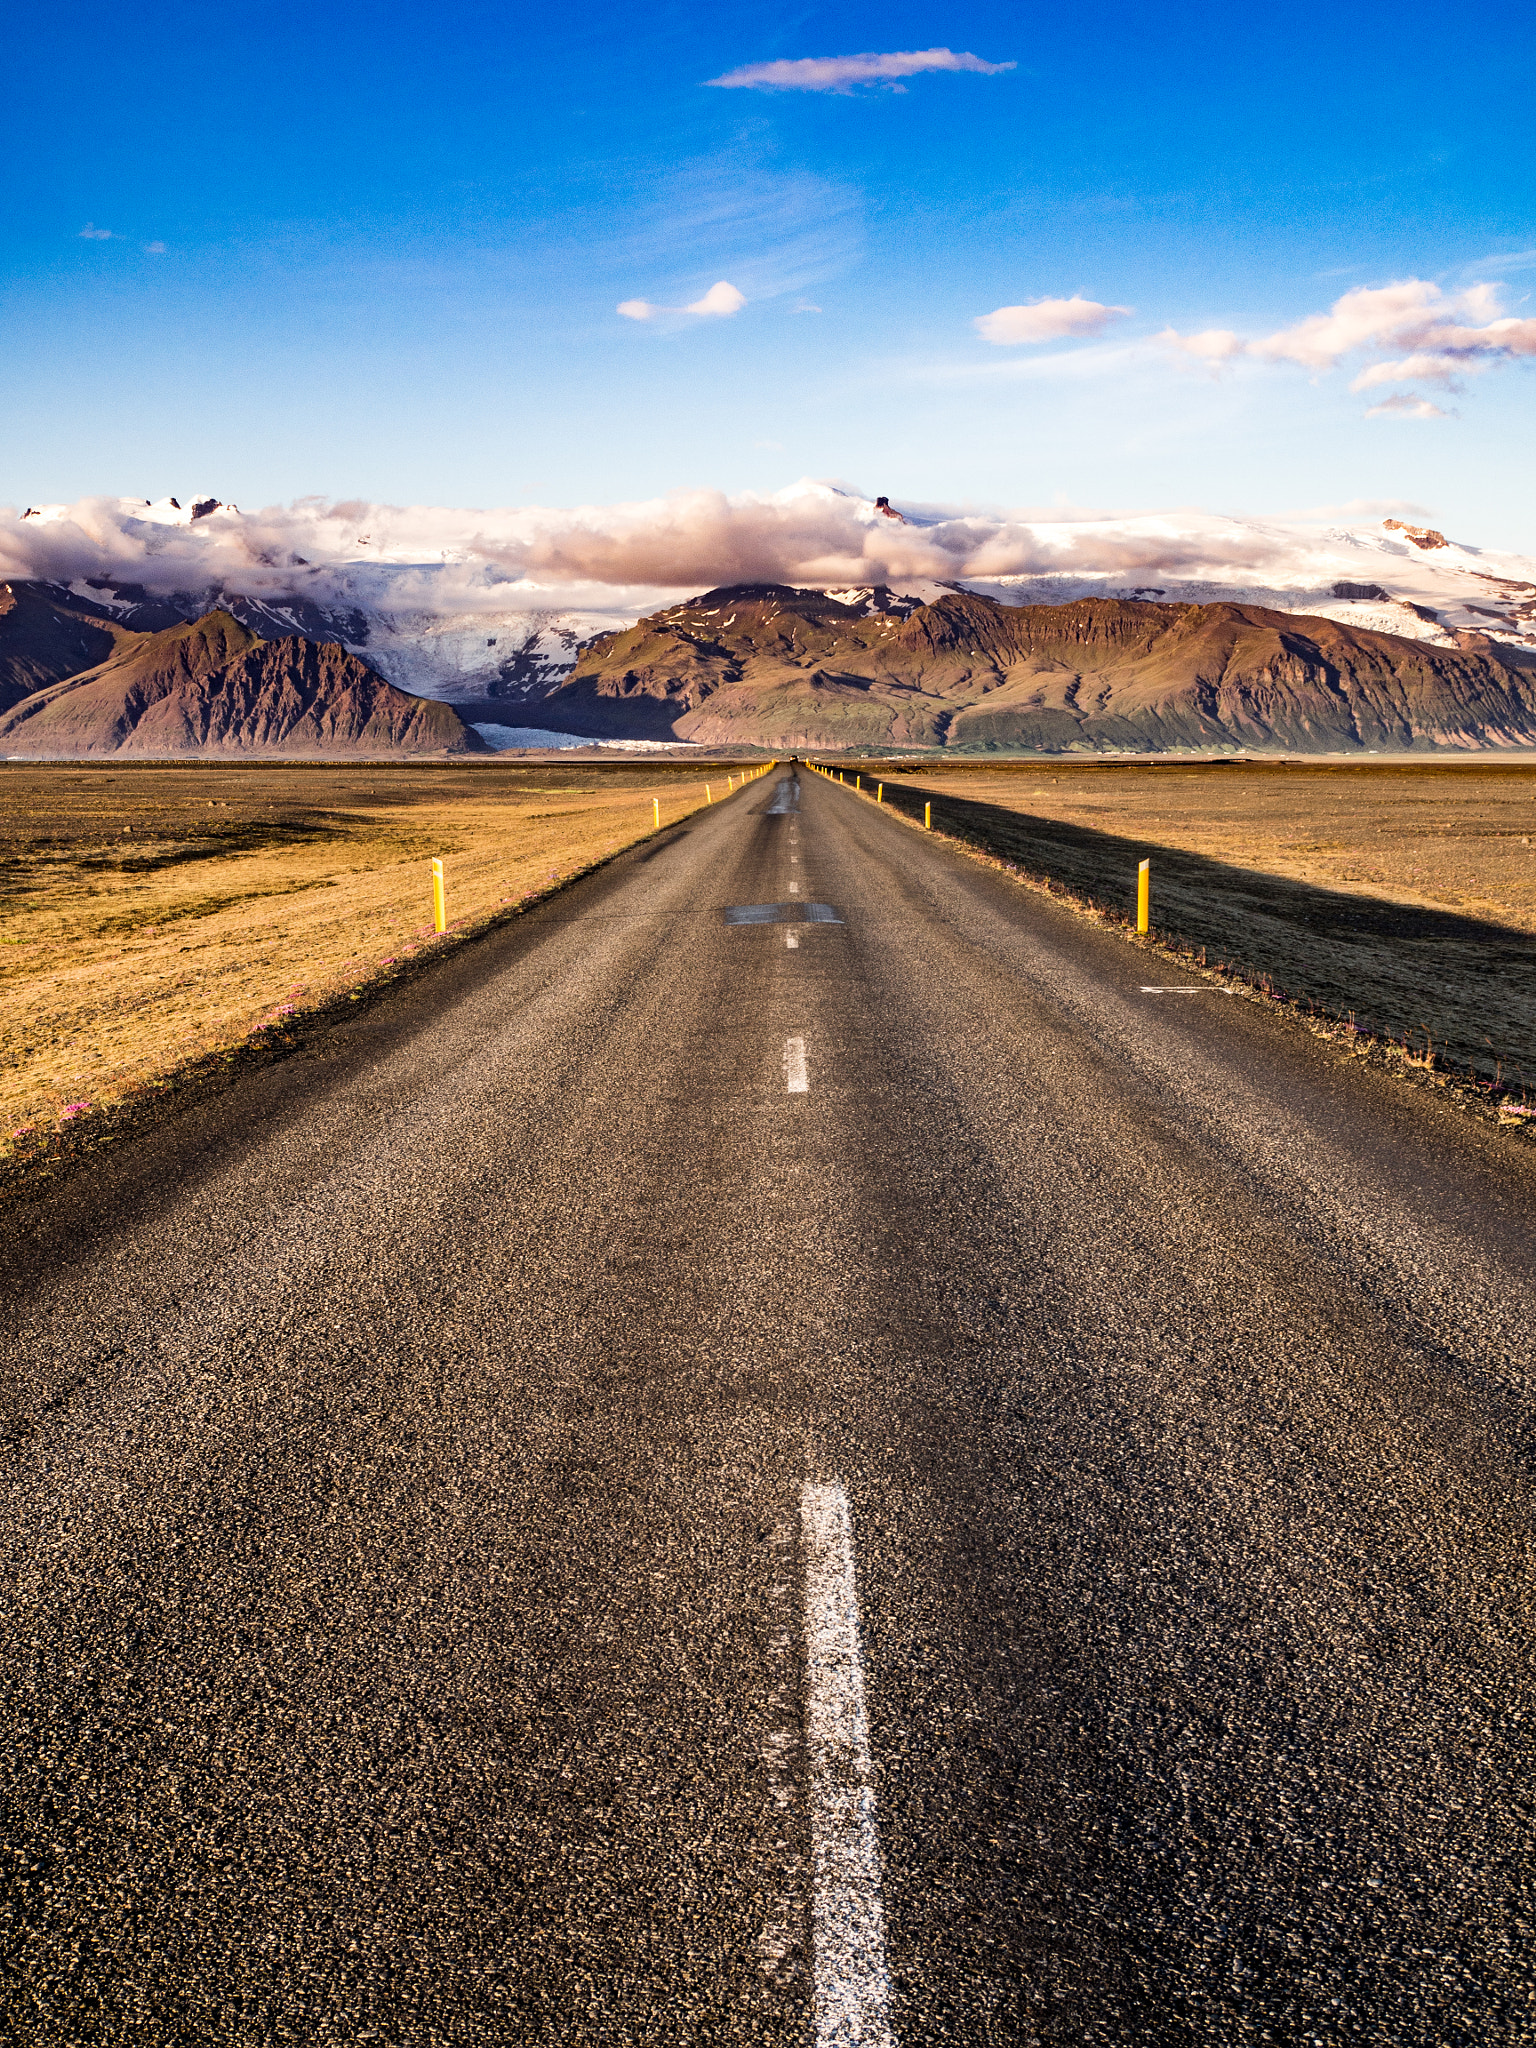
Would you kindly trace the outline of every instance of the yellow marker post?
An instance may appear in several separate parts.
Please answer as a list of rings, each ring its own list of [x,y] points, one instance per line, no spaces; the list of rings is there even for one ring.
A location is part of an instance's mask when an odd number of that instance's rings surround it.
[[[855,783],[856,790],[862,790],[862,781],[861,774],[856,774]]]
[[[443,934],[446,930],[446,916],[444,870],[442,859],[434,859],[431,863],[434,926],[436,933]]]
[[[1150,859],[1140,862],[1138,872],[1137,929],[1139,934],[1147,934],[1149,929],[1150,893]]]
[[[877,784],[876,797],[877,803],[883,803],[883,783]]]
[[[706,799],[707,803],[712,803],[712,797],[710,784],[706,783]]]
[[[659,829],[660,819],[660,814],[659,797],[653,797],[653,829]]]
[[[925,830],[931,830],[931,802],[925,802],[924,827]]]

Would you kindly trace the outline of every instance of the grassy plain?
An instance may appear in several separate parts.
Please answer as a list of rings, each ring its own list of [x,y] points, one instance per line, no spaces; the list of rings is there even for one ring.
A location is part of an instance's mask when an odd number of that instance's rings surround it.
[[[298,1011],[388,974],[433,944],[429,860],[444,858],[450,929],[462,933],[650,833],[656,797],[664,824],[704,804],[707,778],[718,801],[733,768],[485,763],[458,766],[146,764],[127,766],[0,764],[0,1157],[34,1146],[72,1117],[131,1096],[186,1063],[241,1043]]]
[[[884,773],[888,799],[917,816],[930,798],[936,826],[973,837],[1023,868],[1113,909],[1133,912],[1138,859],[1152,859],[1154,926],[1336,1016],[1424,1050],[1431,1041],[1442,1059],[1536,1093],[1536,762],[1061,763],[1036,761],[969,767],[859,764],[866,787]]]

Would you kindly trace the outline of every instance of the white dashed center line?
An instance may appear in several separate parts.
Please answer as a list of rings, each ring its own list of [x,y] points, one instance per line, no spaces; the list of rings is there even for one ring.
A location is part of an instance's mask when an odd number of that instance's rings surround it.
[[[794,930],[786,928],[785,935],[786,949],[797,949],[799,945],[798,935]]]
[[[862,2044],[866,2048],[895,2048],[888,2023],[889,1983],[885,1957],[880,1862],[864,1694],[852,1528],[847,1498],[841,1485],[805,1483],[800,1499],[805,1570],[806,1714],[813,1877],[814,2023],[817,2048]]]
[[[792,880],[789,884],[790,893],[796,895],[800,893],[800,883],[796,880]]]
[[[794,1037],[786,1040],[784,1058],[787,1092],[794,1093],[808,1093],[808,1081],[803,1037]]]

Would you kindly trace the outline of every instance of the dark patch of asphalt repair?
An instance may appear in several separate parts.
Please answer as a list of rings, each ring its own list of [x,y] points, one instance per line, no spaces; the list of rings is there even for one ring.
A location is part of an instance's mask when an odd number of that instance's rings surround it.
[[[1147,956],[814,776],[770,778],[490,936],[9,1213],[3,1247],[6,1632],[0,1644],[0,2016],[17,2043],[802,2043],[831,2038],[814,2002],[804,1487],[842,1487],[852,1534],[893,2043],[1492,2043],[1533,2039],[1531,1162],[1513,1143],[1243,1003],[1143,995]],[[726,910],[801,897],[844,921],[729,925]]]

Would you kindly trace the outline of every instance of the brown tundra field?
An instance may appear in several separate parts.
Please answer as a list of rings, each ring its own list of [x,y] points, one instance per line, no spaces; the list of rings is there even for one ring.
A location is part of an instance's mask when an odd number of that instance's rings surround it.
[[[743,765],[488,763],[454,765],[0,764],[0,1158],[33,1148],[62,1122],[132,1095],[174,1071],[280,1025],[285,1017],[397,973],[433,946],[429,861],[443,858],[451,933],[480,927],[651,832],[656,798],[664,825],[727,793],[728,774],[740,788]]]

